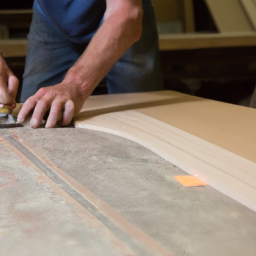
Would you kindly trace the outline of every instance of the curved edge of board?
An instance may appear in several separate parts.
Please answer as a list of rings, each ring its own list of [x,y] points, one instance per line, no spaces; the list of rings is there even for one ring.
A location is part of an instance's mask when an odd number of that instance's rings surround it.
[[[132,110],[110,113],[86,118],[82,117],[76,119],[75,128],[83,128],[105,132],[120,136],[138,143],[147,148],[188,173],[195,176],[217,190],[230,197],[251,209],[256,211],[256,163],[253,162],[222,148],[181,130],[165,123]]]

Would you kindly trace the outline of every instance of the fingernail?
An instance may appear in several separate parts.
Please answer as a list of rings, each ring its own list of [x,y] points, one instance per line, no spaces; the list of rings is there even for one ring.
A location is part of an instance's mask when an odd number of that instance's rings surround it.
[[[18,123],[23,123],[25,121],[24,118],[18,117],[17,120]]]
[[[37,119],[33,118],[32,118],[30,122],[30,125],[33,129],[35,127],[37,123]]]
[[[50,125],[46,123],[45,128],[50,128]]]

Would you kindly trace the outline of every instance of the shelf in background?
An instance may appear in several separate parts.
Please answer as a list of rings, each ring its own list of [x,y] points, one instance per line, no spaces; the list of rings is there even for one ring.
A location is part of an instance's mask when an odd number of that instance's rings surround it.
[[[205,34],[159,34],[159,46],[161,51],[180,50],[198,49],[211,48],[234,47],[241,47],[256,46],[256,32],[239,32],[234,33],[227,33]]]
[[[233,47],[237,47],[256,46],[256,33],[237,33],[223,34],[195,34],[167,35],[160,35],[159,38],[160,51],[183,50],[197,49],[214,48]],[[22,57],[26,56],[28,42],[25,38],[20,40],[0,40],[0,48],[3,53],[4,57]]]
[[[33,10],[31,9],[24,9],[22,10],[0,10],[0,15],[8,15],[23,14],[32,14],[33,12]]]
[[[33,10],[31,9],[24,9],[22,10],[0,10],[0,23],[4,24],[11,30],[18,30],[29,29],[32,19],[33,14]]]
[[[3,54],[3,56],[8,58],[13,57],[25,57],[27,52],[28,40],[24,39],[20,39],[18,40],[0,40],[0,48]]]

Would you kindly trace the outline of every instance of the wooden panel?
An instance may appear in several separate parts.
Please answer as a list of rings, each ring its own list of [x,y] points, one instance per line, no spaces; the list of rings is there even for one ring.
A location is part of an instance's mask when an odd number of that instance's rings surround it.
[[[20,10],[0,10],[0,14],[1,16],[4,15],[12,15],[21,14],[25,14],[32,15],[33,14],[33,10],[31,9],[24,9]]]
[[[185,30],[187,33],[191,32],[189,33],[195,32],[195,24],[194,15],[193,0],[183,0],[184,10],[184,16]]]
[[[0,49],[2,52],[4,57],[25,57],[27,52],[28,41],[24,39],[25,40],[0,40]]]
[[[183,18],[183,12],[184,12],[183,8],[183,4],[181,0],[152,0],[152,3],[155,9],[157,20],[159,22],[165,22],[181,20],[182,22]]]
[[[256,211],[256,138],[255,134],[256,126],[256,110],[239,106],[217,102],[170,91],[156,92],[125,95],[118,95],[112,96],[110,101],[109,95],[89,97],[81,113],[76,118],[76,127],[100,130],[122,136],[140,143],[189,173],[195,175],[208,184],[236,200]],[[160,97],[164,97],[161,103]],[[138,100],[139,95],[141,100]]]
[[[159,41],[160,50],[173,50],[192,49],[209,48],[228,47],[251,46],[256,46],[256,35],[255,31],[250,33],[243,33],[209,34],[199,34],[177,35],[160,35],[160,43]]]
[[[254,0],[241,0],[242,3],[252,23],[255,30],[256,30],[256,1]]]
[[[229,47],[252,46],[256,46],[256,33],[255,32],[251,33],[239,33],[217,34],[204,34],[170,35],[159,35],[159,46],[161,51],[172,50],[178,50],[195,49],[208,48]],[[27,51],[28,41],[24,39],[25,40],[0,40],[0,49],[5,57],[25,57]]]
[[[161,51],[172,50],[197,49],[204,48],[232,47],[247,46],[256,46],[256,33],[234,33],[230,34],[199,34],[177,35],[160,35],[159,44]],[[4,57],[25,57],[27,51],[28,41],[24,39],[25,40],[0,40],[0,48],[3,53]]]
[[[217,26],[219,30],[219,32],[229,32],[254,31],[254,29],[248,17],[239,0],[205,0],[208,6]]]
[[[101,114],[115,111],[136,109],[139,112],[148,116],[176,127],[201,138],[256,163],[256,138],[255,134],[256,124],[256,110],[244,107],[205,99],[176,92],[172,91],[164,91],[162,92],[136,93],[132,94],[120,94],[97,96],[92,96],[86,101],[79,117],[84,116]]]

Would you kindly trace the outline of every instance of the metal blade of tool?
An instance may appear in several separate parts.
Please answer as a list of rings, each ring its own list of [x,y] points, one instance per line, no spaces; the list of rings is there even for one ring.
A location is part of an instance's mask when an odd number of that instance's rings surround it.
[[[17,122],[17,118],[11,115],[3,113],[0,113],[0,128],[3,129],[8,128],[23,127],[23,125]]]
[[[23,104],[21,103],[13,103],[16,107],[13,109],[12,110],[5,107],[0,107],[0,129],[4,129],[20,127],[28,127],[31,126],[29,125],[32,113],[27,116],[25,121],[21,124],[17,122],[17,117],[21,109]],[[57,127],[61,126],[61,124],[63,116],[63,112],[60,112],[57,119],[58,121],[55,127]],[[47,120],[50,113],[50,111],[47,111],[43,118],[42,123],[40,127],[42,127],[45,125],[46,121]],[[73,125],[74,124],[71,124],[71,128]]]
[[[23,125],[17,122],[17,116],[22,106],[22,104],[20,103],[6,104],[2,104],[1,102],[0,107],[0,128],[3,129],[19,127],[23,127]],[[11,106],[12,105],[14,106]]]

